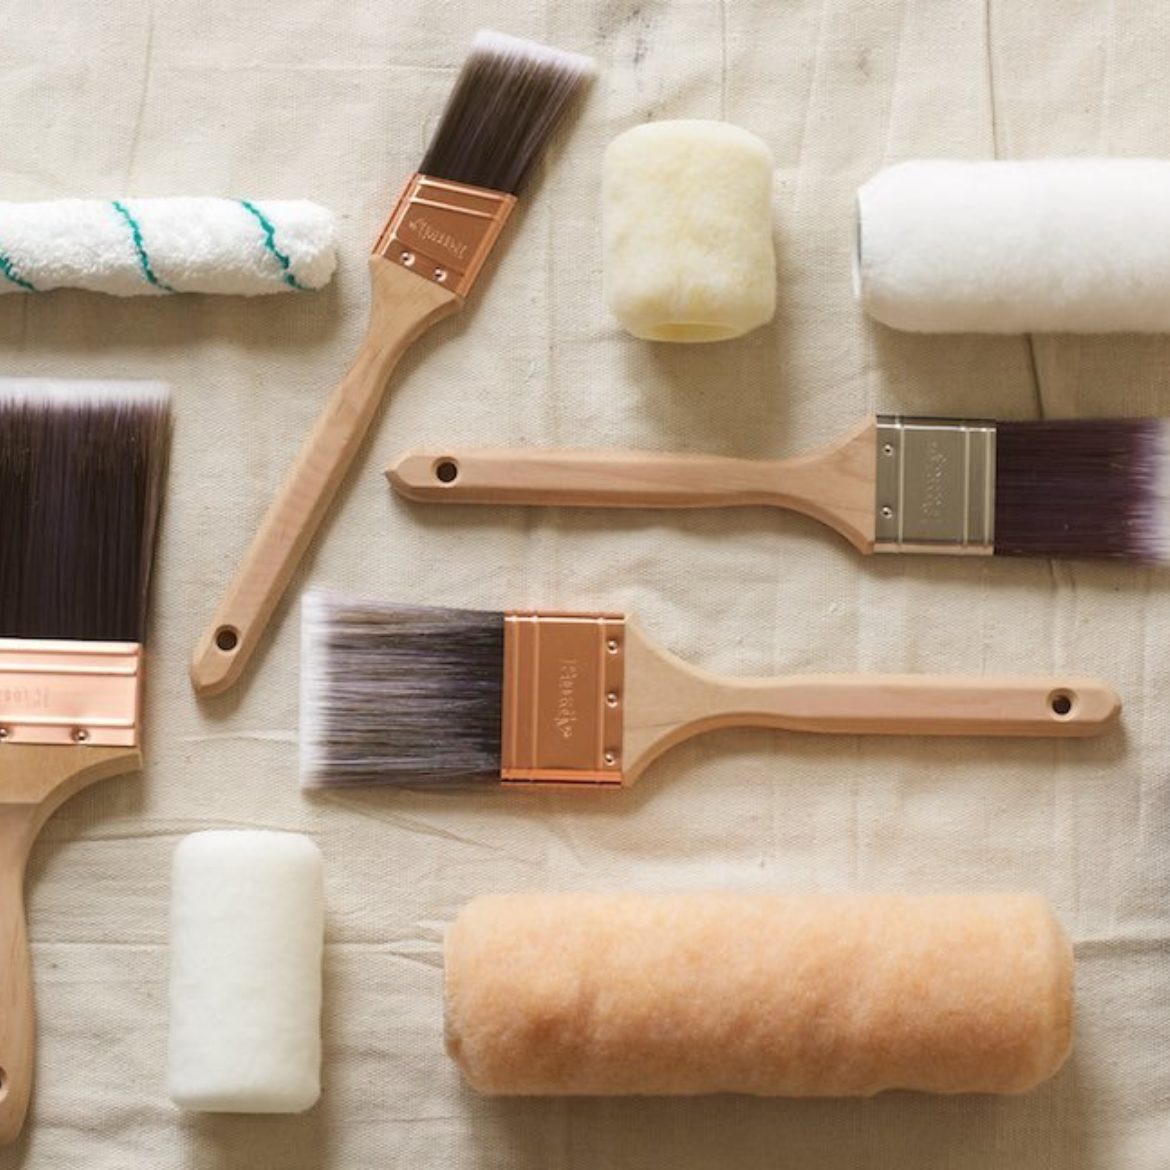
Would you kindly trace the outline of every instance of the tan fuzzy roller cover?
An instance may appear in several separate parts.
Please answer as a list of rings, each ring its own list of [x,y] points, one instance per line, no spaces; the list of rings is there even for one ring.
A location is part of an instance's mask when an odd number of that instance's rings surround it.
[[[464,908],[449,931],[445,948],[447,1049],[475,1090],[492,1095],[684,1095],[725,1092],[783,1096],[857,1096],[898,1088],[943,1093],[1019,1093],[1054,1075],[1072,1048],[1073,959],[1069,941],[1045,900],[1033,895],[639,894],[507,894],[477,898]]]

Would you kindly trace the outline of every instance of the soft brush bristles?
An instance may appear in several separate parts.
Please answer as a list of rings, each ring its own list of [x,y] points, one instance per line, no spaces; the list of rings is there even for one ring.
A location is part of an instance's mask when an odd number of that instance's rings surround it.
[[[425,175],[516,194],[570,104],[594,73],[592,59],[483,29],[474,38],[471,49],[419,170]]]
[[[1086,419],[997,424],[995,554],[1122,559],[1156,563],[1170,561],[1170,423],[1160,419]]]
[[[389,605],[312,591],[302,601],[301,714],[301,784],[308,788],[371,784],[423,787],[499,782],[501,760],[501,710],[503,690],[503,613]]]
[[[146,609],[169,430],[169,392],[163,384],[82,381],[0,380],[0,637],[143,642],[146,635]]]

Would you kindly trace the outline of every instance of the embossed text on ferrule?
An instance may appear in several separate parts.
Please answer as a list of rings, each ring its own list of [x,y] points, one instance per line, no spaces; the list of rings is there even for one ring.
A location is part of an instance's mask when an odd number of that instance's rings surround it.
[[[49,692],[43,688],[35,688],[15,686],[0,686],[0,708],[14,708],[18,707],[24,711],[35,712],[47,710],[50,704]]]
[[[446,251],[455,259],[461,261],[468,257],[469,245],[461,241],[451,233],[438,229],[421,216],[416,216],[407,221],[406,226],[411,233],[424,242],[434,244]]]
[[[566,740],[572,739],[578,720],[575,691],[577,681],[581,674],[581,666],[575,659],[563,659],[559,665],[558,690],[554,725],[561,736]]]
[[[946,497],[947,455],[937,440],[932,437],[925,443],[923,456],[922,491],[920,505],[920,512],[923,517],[930,520],[940,520],[943,516]]]

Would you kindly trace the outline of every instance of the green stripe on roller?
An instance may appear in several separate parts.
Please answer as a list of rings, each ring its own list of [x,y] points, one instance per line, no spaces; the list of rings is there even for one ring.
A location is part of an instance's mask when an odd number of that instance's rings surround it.
[[[0,274],[12,283],[25,290],[31,292],[38,291],[33,284],[19,276],[10,258],[0,251]]]
[[[139,263],[145,278],[150,284],[166,292],[175,293],[177,290],[160,280],[153,271],[144,244],[140,226],[125,206],[119,201],[114,200],[111,204],[130,228]]]
[[[275,242],[275,227],[267,217],[251,202],[247,200],[239,200],[240,204],[256,219],[264,233],[264,246],[276,259],[280,265],[284,281],[291,287],[300,291],[309,291],[304,285],[300,284],[291,270],[291,260],[286,254],[279,250]]]

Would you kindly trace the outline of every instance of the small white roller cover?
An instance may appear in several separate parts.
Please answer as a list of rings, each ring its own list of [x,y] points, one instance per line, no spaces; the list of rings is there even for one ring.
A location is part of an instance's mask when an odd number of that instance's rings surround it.
[[[856,289],[867,314],[896,329],[932,333],[957,332],[996,333],[1053,332],[1170,332],[1170,160],[1080,158],[1025,161],[911,161],[884,169],[862,186],[858,195]]]
[[[205,1112],[294,1113],[311,1108],[320,1095],[320,1029],[324,911],[322,857],[309,838],[294,833],[252,830],[193,833],[181,842],[174,855],[171,934],[169,1096],[182,1109]]]
[[[641,124],[611,141],[604,158],[602,188],[603,222],[603,277],[605,302],[625,329],[635,336],[652,341],[709,342],[735,338],[771,320],[775,309],[775,267],[771,212],[773,163],[768,147],[756,136],[736,126],[719,121],[681,120]]]
[[[334,217],[326,208],[311,202],[190,197],[107,200],[71,199],[41,202],[0,202],[0,294],[44,292],[60,288],[74,288],[119,296],[164,295],[182,292],[249,296],[321,288],[329,282],[336,266]]]

